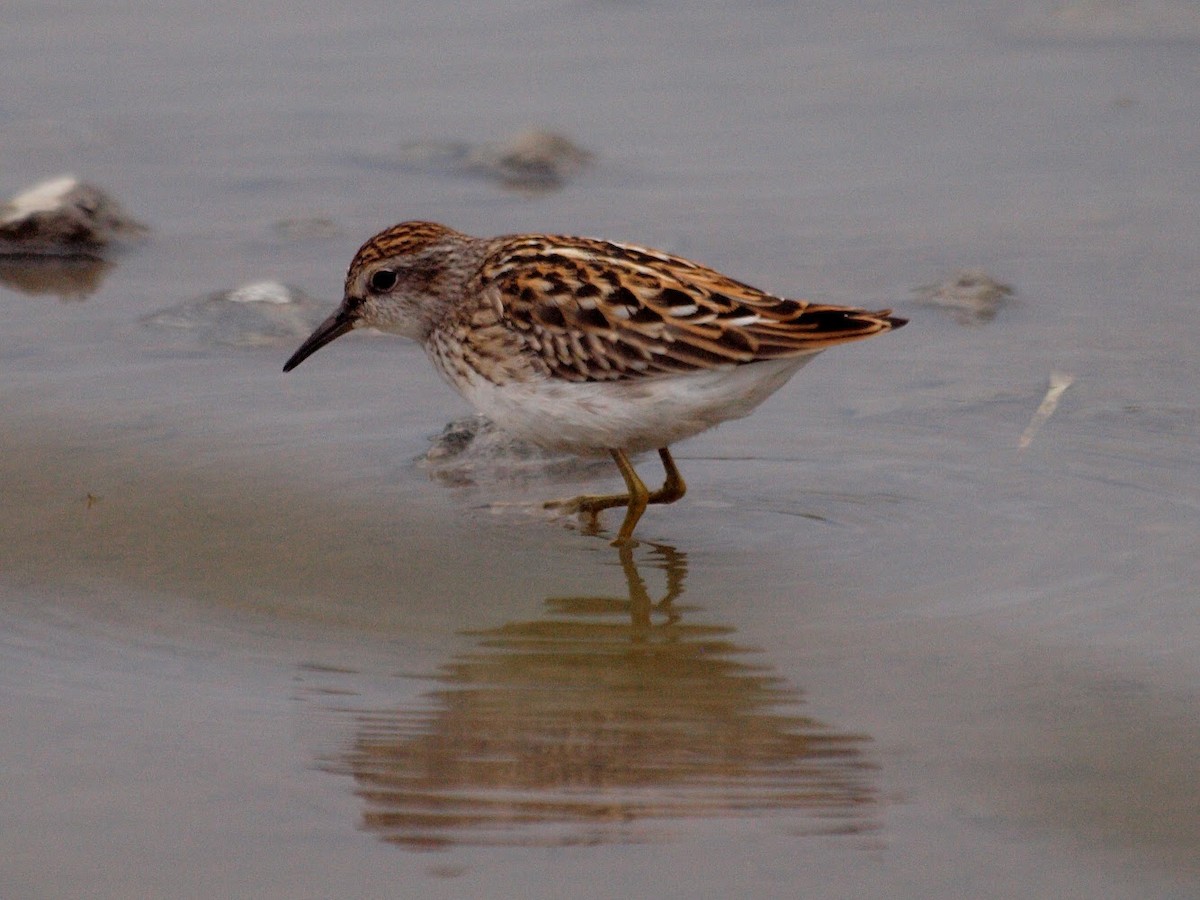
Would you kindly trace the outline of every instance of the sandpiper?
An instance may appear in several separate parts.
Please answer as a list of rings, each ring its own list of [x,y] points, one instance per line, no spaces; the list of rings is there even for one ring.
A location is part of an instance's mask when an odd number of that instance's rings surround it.
[[[380,232],[361,246],[348,269],[342,305],[307,338],[283,367],[288,372],[321,347],[357,327],[372,327],[420,341],[437,370],[477,409],[511,435],[552,450],[611,454],[624,478],[627,493],[546,502],[546,506],[590,514],[622,505],[626,510],[615,544],[628,544],[647,504],[675,502],[685,494],[685,484],[667,447],[724,421],[747,415],[816,354],[833,345],[863,339],[906,324],[889,310],[871,311],[782,298],[761,291],[697,263],[650,248],[587,238],[541,234],[475,238],[435,223],[412,220]],[[656,449],[667,473],[661,489],[648,491],[629,460],[629,454]]]

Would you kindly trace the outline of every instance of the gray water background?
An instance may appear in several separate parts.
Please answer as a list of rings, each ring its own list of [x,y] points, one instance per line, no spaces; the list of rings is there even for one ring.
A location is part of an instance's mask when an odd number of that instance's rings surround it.
[[[1193,897],[1200,889],[1200,700],[1196,308],[1200,295],[1200,9],[1190,2],[827,5],[496,2],[471,9],[411,4],[12,3],[0,13],[0,194],[67,170],[106,188],[153,229],[149,241],[118,256],[86,300],[0,287],[0,470],[0,878],[4,896]],[[604,540],[535,514],[526,502],[616,483],[606,474],[439,479],[413,463],[446,421],[467,411],[414,347],[392,338],[347,337],[285,377],[279,370],[296,341],[238,348],[145,327],[142,317],[258,278],[285,280],[334,306],[353,249],[381,226],[426,217],[478,235],[538,229],[636,241],[694,257],[761,287],[821,301],[893,307],[913,320],[906,330],[822,356],[754,415],[678,446],[689,497],[646,515],[631,568]],[[419,142],[496,142],[530,125],[554,129],[594,153],[594,164],[556,191],[513,191],[489,179],[407,165],[401,147]],[[915,302],[912,289],[977,266],[1018,291],[993,320],[971,324]],[[1027,450],[1017,445],[1056,371],[1074,379]],[[674,587],[674,612],[637,615]],[[318,221],[307,237],[280,223]]]

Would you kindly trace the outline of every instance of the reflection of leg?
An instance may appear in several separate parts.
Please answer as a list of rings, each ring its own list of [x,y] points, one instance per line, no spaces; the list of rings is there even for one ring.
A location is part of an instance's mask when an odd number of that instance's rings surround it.
[[[661,600],[654,606],[676,618],[677,614],[670,610],[672,602],[682,595],[687,572],[686,554],[667,544],[652,544],[653,548],[662,559],[662,568],[666,577],[666,592]]]
[[[680,613],[673,608],[673,601],[682,595],[687,572],[686,554],[668,544],[652,544],[653,552],[662,561],[655,561],[654,566],[663,570],[666,578],[666,591],[662,598],[656,602],[651,599],[645,582],[634,559],[634,542],[618,545],[619,559],[626,579],[630,602],[631,622],[636,629],[649,629],[653,612],[665,615],[667,625],[672,625],[680,620]]]
[[[651,627],[651,612],[653,605],[648,593],[645,582],[642,578],[633,557],[633,542],[626,542],[617,544],[620,562],[627,582],[630,604],[630,613],[631,623],[637,633]]]
[[[574,617],[601,617],[615,614],[630,615],[634,625],[650,627],[652,615],[664,616],[667,627],[677,623],[682,615],[671,604],[683,595],[687,569],[686,554],[667,544],[646,544],[650,551],[639,553],[637,542],[630,542],[618,546],[618,562],[626,582],[626,593],[620,596],[572,596],[547,598],[546,603],[554,612]],[[650,587],[657,577],[657,569],[664,573],[666,585],[661,599],[655,601],[650,593]],[[640,570],[647,567],[652,570],[644,578]]]

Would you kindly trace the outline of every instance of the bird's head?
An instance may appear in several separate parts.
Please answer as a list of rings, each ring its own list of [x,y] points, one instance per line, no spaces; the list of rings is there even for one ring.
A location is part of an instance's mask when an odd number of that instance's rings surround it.
[[[343,301],[337,310],[317,327],[285,364],[284,371],[290,371],[318,349],[356,328],[371,327],[422,341],[441,318],[470,273],[472,238],[436,223],[416,221],[401,223],[375,235],[358,250],[347,272]]]

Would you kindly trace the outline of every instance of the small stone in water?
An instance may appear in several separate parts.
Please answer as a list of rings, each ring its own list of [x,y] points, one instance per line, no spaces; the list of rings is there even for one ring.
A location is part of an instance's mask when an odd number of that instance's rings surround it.
[[[239,303],[265,303],[282,304],[295,303],[300,295],[297,290],[281,283],[272,281],[261,281],[246,284],[227,293],[226,297],[229,301]]]
[[[960,324],[980,323],[991,320],[997,312],[1015,293],[1014,289],[1009,285],[998,282],[981,269],[962,269],[942,281],[914,289],[920,303],[950,310]]]
[[[97,187],[81,182],[74,176],[67,175],[41,182],[14,197],[0,208],[0,255],[93,255],[120,239],[136,238],[145,235],[146,227],[130,217],[116,201]]]
[[[192,340],[202,346],[261,346],[286,343],[307,336],[325,316],[327,303],[319,303],[299,289],[275,281],[258,281],[230,290],[217,292],[144,317],[141,323],[152,328],[173,329],[186,334]]]
[[[548,131],[533,129],[521,132],[502,144],[485,144],[470,152],[467,158],[467,167],[498,178],[507,186],[526,189],[549,189],[561,187],[567,180],[583,171],[593,160],[592,154],[576,145],[565,137]]]
[[[560,188],[570,179],[581,173],[593,160],[593,154],[561,135],[540,129],[528,129],[502,142],[476,145],[455,141],[425,141],[412,143],[400,148],[401,163],[427,170],[481,176],[497,181],[507,188],[526,191],[546,191]]]

